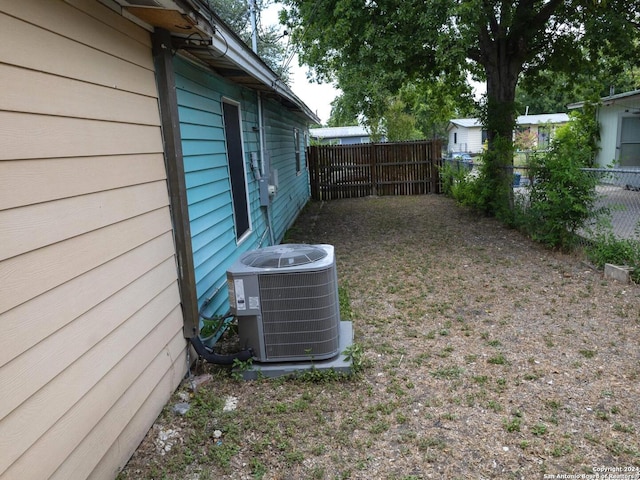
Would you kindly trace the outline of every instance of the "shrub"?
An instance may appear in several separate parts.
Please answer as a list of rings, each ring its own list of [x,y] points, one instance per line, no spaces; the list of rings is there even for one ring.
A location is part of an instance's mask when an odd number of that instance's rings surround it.
[[[585,252],[590,261],[597,267],[602,269],[606,263],[618,265],[625,265],[632,268],[631,275],[632,278],[637,284],[640,280],[640,224],[636,229],[636,238],[619,239],[615,236],[609,219],[601,218],[597,225],[591,241],[585,248]]]
[[[530,192],[529,202],[526,208],[521,205],[518,217],[520,225],[533,239],[551,247],[556,247],[567,250],[574,246],[577,238],[576,233],[590,219],[599,214],[594,208],[597,197],[595,189],[598,179],[583,169],[591,165],[593,157],[593,147],[585,142],[586,131],[592,128],[590,124],[586,124],[578,118],[558,130],[549,150],[546,154],[533,156],[530,161],[530,175],[534,180]]]

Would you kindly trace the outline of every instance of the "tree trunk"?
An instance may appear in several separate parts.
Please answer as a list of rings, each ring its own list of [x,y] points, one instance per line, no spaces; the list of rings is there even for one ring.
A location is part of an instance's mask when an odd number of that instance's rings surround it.
[[[488,201],[486,206],[488,212],[506,220],[510,218],[513,207],[513,192],[512,188],[513,170],[513,134],[516,122],[515,101],[515,95],[518,77],[522,67],[522,63],[518,57],[508,55],[509,49],[505,42],[497,42],[493,43],[494,53],[488,57],[493,60],[484,65],[487,77],[487,97],[485,126],[487,130],[488,150],[485,156],[485,168],[490,184]]]

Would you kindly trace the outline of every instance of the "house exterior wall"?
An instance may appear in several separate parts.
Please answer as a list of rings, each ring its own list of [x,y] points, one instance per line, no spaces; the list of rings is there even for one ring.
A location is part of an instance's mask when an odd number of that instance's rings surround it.
[[[250,154],[260,155],[258,108],[258,95],[254,92],[234,84],[176,55],[175,60],[176,81],[193,251],[198,301],[200,305],[213,296],[206,311],[209,315],[224,313],[228,308],[228,294],[225,281],[227,268],[245,251],[269,244],[271,235],[268,230],[267,210],[261,206],[258,177],[251,171]],[[271,169],[277,169],[279,188],[271,207],[273,235],[277,244],[310,196],[303,141],[306,125],[274,100],[263,100],[263,113],[265,125],[265,146],[270,158]],[[222,109],[223,99],[239,103],[242,122],[242,134],[251,225],[249,234],[237,241],[234,231],[234,214]],[[296,173],[293,127],[298,127],[302,172]]]
[[[0,97],[0,207],[0,393],[0,478],[113,478],[137,446],[186,372],[186,343],[184,339],[154,71],[149,33],[97,2],[82,0],[32,0],[21,2],[3,2],[0,8],[0,76],[3,80],[3,93]]]
[[[640,98],[627,98],[618,103],[600,106],[598,110],[598,120],[600,124],[600,150],[596,157],[596,162],[600,167],[605,167],[619,161],[619,154],[620,130],[623,116],[631,116],[638,117],[628,110],[634,111],[640,108]]]
[[[449,145],[448,149],[450,153],[462,152],[475,153],[482,152],[482,133],[480,127],[465,127],[454,125],[449,132]]]
[[[287,230],[293,223],[310,198],[310,190],[308,164],[306,157],[306,143],[304,139],[307,128],[305,121],[301,116],[290,111],[274,101],[268,99],[264,104],[265,140],[265,147],[270,160],[271,171],[277,171],[278,183],[278,192],[272,199],[271,207],[272,225],[276,244],[280,243],[283,239]],[[293,128],[297,128],[300,133],[298,140],[298,146],[300,154],[300,170],[296,172],[294,133]]]

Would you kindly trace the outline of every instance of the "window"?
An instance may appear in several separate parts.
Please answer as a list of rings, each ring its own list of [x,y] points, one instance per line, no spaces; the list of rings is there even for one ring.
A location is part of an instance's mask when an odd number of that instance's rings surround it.
[[[300,143],[300,139],[299,130],[296,128],[293,129],[295,158],[296,173],[300,174],[301,170],[301,160]]]
[[[621,167],[636,166],[640,166],[640,116],[635,115],[633,116],[625,116],[621,117],[619,151],[619,164]]]
[[[453,135],[453,143],[456,144],[458,143],[457,138],[457,132],[454,132]]]
[[[223,101],[223,114],[225,137],[227,149],[232,199],[236,232],[236,240],[240,240],[250,229],[250,219],[245,166],[243,150],[240,112],[239,105],[227,101]]]
[[[551,131],[549,126],[539,126],[538,129],[537,141],[537,145],[539,149],[545,149],[549,148],[550,144],[551,135]]]

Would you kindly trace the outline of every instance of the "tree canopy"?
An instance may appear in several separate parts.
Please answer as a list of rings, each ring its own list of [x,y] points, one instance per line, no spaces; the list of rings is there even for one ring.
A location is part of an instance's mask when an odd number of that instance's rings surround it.
[[[280,41],[282,37],[277,26],[271,25],[264,25],[261,21],[260,12],[270,4],[272,0],[256,0],[256,10],[258,37],[257,43],[259,56],[274,72],[280,76],[285,83],[289,82],[290,68],[287,61],[289,56],[286,48]],[[250,19],[250,10],[247,0],[208,0],[210,6],[225,22],[249,47],[252,43],[252,31]]]
[[[512,162],[511,137],[515,123],[516,103],[516,87],[520,78],[534,78],[541,72],[575,72],[595,63],[601,58],[637,60],[639,48],[640,3],[623,0],[427,0],[357,0],[283,0],[289,7],[281,16],[292,33],[293,41],[300,47],[300,60],[313,67],[317,79],[336,80],[346,94],[356,96],[372,116],[381,111],[384,98],[389,98],[403,85],[416,81],[435,80],[454,85],[464,82],[469,74],[486,83],[483,121],[488,134],[489,151],[485,159],[495,195],[488,210],[493,211],[502,203],[510,179],[504,167]]]

